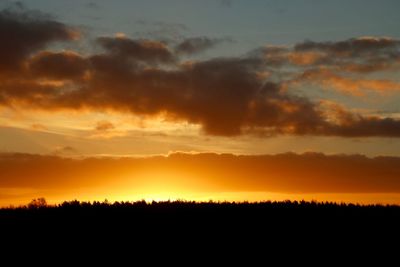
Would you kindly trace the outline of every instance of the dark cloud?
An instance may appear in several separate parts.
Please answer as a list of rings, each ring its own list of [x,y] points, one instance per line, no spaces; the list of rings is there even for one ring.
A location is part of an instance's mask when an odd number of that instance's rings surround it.
[[[321,51],[336,55],[336,56],[353,57],[358,57],[364,55],[374,55],[377,53],[398,53],[398,49],[400,48],[400,41],[395,39],[382,37],[383,38],[367,37],[363,37],[359,38],[354,38],[343,41],[333,42],[320,42],[306,41],[302,43],[295,45],[294,50],[297,51]]]
[[[293,47],[267,47],[242,57],[218,58],[188,62],[179,61],[179,50],[194,53],[212,46],[217,41],[206,37],[185,40],[176,51],[161,41],[128,38],[121,34],[115,37],[99,37],[95,42],[102,47],[102,52],[84,56],[72,51],[52,52],[42,50],[50,42],[74,39],[74,33],[65,25],[52,20],[29,14],[4,11],[0,13],[0,33],[7,42],[0,42],[0,67],[15,73],[0,80],[0,104],[15,107],[21,106],[49,110],[70,109],[113,110],[149,116],[162,115],[168,120],[189,122],[200,125],[206,134],[228,136],[250,133],[304,135],[369,136],[400,136],[400,121],[395,119],[363,116],[345,110],[327,109],[320,103],[291,93],[287,89],[289,82],[328,82],[341,89],[354,88],[354,82],[380,91],[397,85],[390,82],[375,81],[347,80],[334,73],[334,69],[324,73],[324,77],[306,74],[309,69],[317,68],[319,64],[325,64],[326,68],[334,66],[334,53],[349,54],[348,58],[365,55],[369,63],[375,55],[387,55],[394,52],[398,42],[392,39],[382,39],[363,38],[334,43],[316,43],[306,42]],[[270,79],[264,74],[286,64],[296,65],[297,77],[291,81]],[[20,71],[15,71],[15,65],[24,66]],[[360,59],[356,64],[365,64]]]
[[[175,47],[175,51],[179,54],[195,54],[203,52],[221,43],[221,42],[228,41],[228,39],[219,39],[215,38],[213,39],[206,37],[195,37],[191,38],[188,38],[184,40]]]
[[[45,103],[50,103],[57,95],[64,94],[60,89],[60,85],[57,86],[53,84],[43,84],[39,82],[30,80],[16,80],[12,79],[10,80],[3,80],[0,84],[0,104],[8,106],[18,105],[27,106],[36,106],[35,102],[36,103],[42,102],[38,107],[46,109]]]
[[[386,118],[370,117],[366,118],[352,114],[348,114],[350,118],[339,125],[331,125],[328,129],[327,134],[339,136],[354,137],[367,137],[371,136],[392,137],[400,137],[400,121],[392,118]]]
[[[29,61],[29,68],[33,75],[37,75],[39,77],[43,77],[55,79],[78,79],[82,78],[85,72],[88,68],[88,61],[84,58],[78,54],[73,52],[59,52],[57,53],[45,51],[37,54]]]
[[[297,44],[293,47],[285,46],[269,46],[257,49],[252,51],[251,55],[261,57],[271,67],[291,66],[304,68],[305,67],[325,67],[336,68],[337,71],[344,71],[358,73],[366,73],[385,70],[397,67],[400,60],[400,40],[384,37],[362,37],[360,38],[354,38],[343,41],[333,42],[319,42],[307,41]]]
[[[202,125],[206,133],[216,135],[236,135],[241,134],[243,128],[264,127],[269,127],[271,132],[282,132],[286,129],[296,127],[295,131],[308,133],[306,129],[318,126],[323,122],[314,104],[304,98],[291,96],[281,91],[280,84],[270,83],[265,83],[257,77],[257,70],[262,66],[258,60],[236,58],[218,59],[193,63],[178,70],[170,71],[156,69],[139,71],[135,69],[130,71],[125,62],[116,62],[107,57],[97,56],[93,62],[95,70],[93,78],[94,84],[84,90],[75,91],[71,96],[74,101],[85,101],[85,104],[104,108],[109,107],[114,109],[125,110],[140,114],[156,114],[165,113],[170,119],[183,120]],[[92,97],[87,99],[84,95]]]
[[[158,41],[148,40],[134,40],[124,37],[101,37],[97,39],[97,43],[98,43],[111,54],[116,57],[129,58],[139,61],[149,63],[170,63],[175,61],[175,57],[169,49],[164,43]]]
[[[317,153],[307,153],[302,155],[294,154],[262,155],[256,156],[237,156],[229,154],[199,154],[195,155],[185,154],[172,154],[167,157],[129,158],[100,158],[72,159],[50,156],[45,156],[18,154],[0,154],[0,188],[29,188],[40,189],[71,190],[84,187],[96,187],[106,184],[110,189],[113,185],[112,181],[124,188],[128,185],[134,189],[134,185],[166,185],[170,188],[178,187],[190,193],[200,190],[207,192],[245,192],[258,191],[288,193],[400,193],[400,157],[383,157],[369,158],[359,155],[333,155],[329,156]],[[174,175],[160,181],[154,171],[167,174],[174,170]],[[63,149],[69,152],[69,147]]]
[[[294,51],[302,53],[306,52],[310,53],[314,52],[320,55],[319,61],[313,63],[316,63],[320,65],[335,66],[339,67],[339,70],[344,70],[348,72],[354,72],[365,73],[384,70],[393,67],[393,64],[398,64],[400,57],[400,42],[399,40],[386,37],[362,37],[360,38],[354,38],[343,41],[333,42],[316,42],[308,41],[295,45]]]
[[[0,43],[0,71],[6,71],[17,68],[27,56],[34,52],[44,48],[50,43],[56,41],[65,41],[74,39],[78,36],[77,32],[63,24],[49,18],[44,15],[37,12],[30,12],[24,11],[16,12],[9,10],[2,10],[0,13],[0,36],[2,41]]]
[[[36,108],[49,109],[79,109],[86,108],[98,110],[110,109],[144,115],[164,115],[169,120],[186,121],[201,125],[205,133],[213,135],[231,136],[255,132],[270,135],[280,134],[301,135],[374,136],[400,136],[399,120],[371,117],[365,117],[346,111],[331,110],[327,113],[320,104],[305,98],[288,93],[282,84],[260,78],[259,73],[264,70],[265,62],[254,57],[234,58],[219,58],[178,65],[170,69],[152,66],[157,62],[168,62],[173,56],[165,45],[158,44],[147,46],[138,41],[125,38],[104,38],[106,53],[94,55],[84,59],[76,54],[62,53],[58,54],[42,52],[31,60],[41,62],[42,58],[56,58],[63,61],[63,66],[51,68],[51,64],[37,64],[37,70],[32,62],[33,72],[37,72],[46,77],[69,77],[78,76],[85,72],[89,73],[87,79],[75,79],[74,84],[64,88],[63,83],[59,86],[28,81],[4,83],[0,86],[0,100],[4,103],[23,103]],[[78,61],[81,70],[76,67]],[[73,60],[65,60],[72,56]]]

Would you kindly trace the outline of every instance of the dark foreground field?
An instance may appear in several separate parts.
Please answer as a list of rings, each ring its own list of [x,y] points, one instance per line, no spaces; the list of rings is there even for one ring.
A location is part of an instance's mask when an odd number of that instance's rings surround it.
[[[265,247],[271,247],[281,252],[305,251],[316,254],[318,250],[328,252],[336,257],[346,255],[358,256],[354,250],[362,249],[365,256],[382,248],[387,255],[392,248],[397,252],[400,224],[400,206],[366,206],[326,203],[304,202],[223,203],[205,202],[201,203],[177,201],[173,202],[159,202],[147,203],[143,201],[131,203],[84,203],[73,201],[56,206],[38,207],[26,207],[0,210],[0,233],[2,243],[17,251],[22,248],[38,247],[37,242],[47,244],[46,249],[58,249],[66,244],[73,244],[68,248],[82,251],[100,247],[104,250],[121,248],[129,250],[133,245],[140,246],[145,250],[166,251],[183,255],[185,250],[195,254],[202,253],[219,253],[220,249],[231,251],[228,256],[233,259],[245,250],[256,251],[261,258],[275,253]],[[140,252],[131,250],[136,256]]]

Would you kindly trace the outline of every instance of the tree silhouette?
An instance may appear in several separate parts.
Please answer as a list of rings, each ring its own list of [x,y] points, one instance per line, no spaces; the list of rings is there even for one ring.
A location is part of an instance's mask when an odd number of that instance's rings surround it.
[[[42,208],[47,207],[47,202],[45,198],[43,197],[39,197],[41,198],[33,199],[32,200],[28,205],[28,208],[33,209]]]

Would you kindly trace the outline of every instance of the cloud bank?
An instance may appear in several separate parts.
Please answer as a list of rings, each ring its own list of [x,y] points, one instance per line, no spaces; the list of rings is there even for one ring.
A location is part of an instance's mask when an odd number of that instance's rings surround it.
[[[0,188],[32,188],[36,190],[72,190],[78,188],[105,186],[113,187],[118,185],[122,188],[133,190],[157,190],[151,187],[157,185],[160,189],[179,190],[183,192],[194,192],[200,190],[204,192],[247,192],[258,191],[288,193],[400,193],[400,157],[381,157],[369,158],[359,155],[327,155],[316,153],[264,155],[254,156],[237,156],[230,154],[178,154],[165,156],[142,158],[101,158],[71,159],[54,156],[45,156],[22,154],[0,154]],[[66,147],[62,149],[67,152],[74,148]]]

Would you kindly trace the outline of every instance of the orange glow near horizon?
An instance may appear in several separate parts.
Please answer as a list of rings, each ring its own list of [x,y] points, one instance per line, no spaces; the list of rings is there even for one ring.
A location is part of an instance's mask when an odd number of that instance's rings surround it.
[[[397,159],[389,158],[368,158],[360,156],[328,156],[321,154],[309,153],[300,155],[290,154],[255,156],[237,156],[229,154],[172,154],[167,157],[127,158],[102,158],[72,159],[49,156],[3,155],[0,166],[0,171],[4,174],[0,190],[0,206],[27,204],[33,198],[44,197],[51,203],[59,203],[63,201],[76,199],[84,201],[102,200],[119,201],[155,200],[160,201],[181,199],[191,201],[256,201],[307,200],[360,203],[365,204],[379,203],[386,204],[400,204],[400,184],[397,178],[399,173]],[[379,166],[385,166],[385,171]]]

